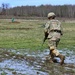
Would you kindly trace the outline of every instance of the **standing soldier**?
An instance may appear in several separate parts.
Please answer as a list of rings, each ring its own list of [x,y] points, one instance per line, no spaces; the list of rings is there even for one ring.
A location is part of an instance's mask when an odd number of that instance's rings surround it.
[[[49,20],[46,24],[44,29],[45,35],[48,34],[47,38],[48,40],[48,44],[50,51],[50,62],[53,62],[54,57],[59,57],[61,61],[60,62],[61,66],[64,62],[65,56],[62,55],[62,53],[61,55],[57,49],[56,49],[60,40],[61,35],[63,35],[62,31],[61,24],[58,20],[55,19],[56,15],[52,12],[51,12],[48,14],[48,18]]]

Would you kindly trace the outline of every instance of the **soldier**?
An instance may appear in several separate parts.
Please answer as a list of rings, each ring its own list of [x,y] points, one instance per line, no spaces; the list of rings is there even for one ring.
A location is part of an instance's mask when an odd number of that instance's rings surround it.
[[[55,13],[51,12],[48,14],[48,18],[49,20],[46,24],[44,30],[45,35],[48,34],[47,40],[48,38],[48,44],[50,51],[49,55],[50,53],[50,62],[53,62],[54,58],[55,57],[59,57],[61,61],[60,62],[61,66],[64,62],[65,56],[62,55],[62,53],[61,55],[57,49],[56,49],[59,43],[61,35],[63,35],[62,31],[61,24],[58,20],[55,19],[56,16]]]

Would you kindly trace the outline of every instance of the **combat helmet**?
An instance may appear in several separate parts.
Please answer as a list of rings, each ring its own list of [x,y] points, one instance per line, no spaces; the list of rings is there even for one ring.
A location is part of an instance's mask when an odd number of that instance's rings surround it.
[[[54,12],[52,12],[48,13],[48,17],[47,15],[48,18],[54,16],[56,16]]]

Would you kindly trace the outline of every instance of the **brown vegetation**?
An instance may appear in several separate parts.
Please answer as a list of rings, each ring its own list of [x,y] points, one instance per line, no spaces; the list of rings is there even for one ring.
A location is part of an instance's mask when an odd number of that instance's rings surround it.
[[[16,23],[17,24],[21,22],[15,21],[13,22],[8,22],[11,24],[12,23]]]

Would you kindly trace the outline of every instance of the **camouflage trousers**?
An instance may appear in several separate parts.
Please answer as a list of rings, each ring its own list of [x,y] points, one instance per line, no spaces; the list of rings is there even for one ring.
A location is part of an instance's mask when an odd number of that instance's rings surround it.
[[[48,44],[50,51],[49,55],[50,54],[53,52],[54,55],[54,56],[58,56],[59,55],[59,51],[56,49],[59,43],[60,39],[53,40],[49,39],[48,40]],[[53,49],[53,51],[51,50]]]

